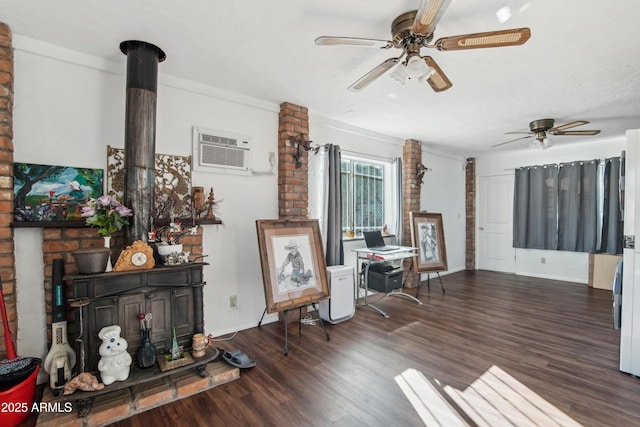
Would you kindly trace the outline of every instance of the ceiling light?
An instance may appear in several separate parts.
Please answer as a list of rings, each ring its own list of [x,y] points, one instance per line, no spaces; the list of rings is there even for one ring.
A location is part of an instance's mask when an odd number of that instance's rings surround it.
[[[418,55],[413,55],[404,62],[398,65],[398,67],[389,75],[395,80],[405,85],[407,79],[421,81],[428,78],[435,73],[435,69],[428,66],[423,58]]]
[[[507,6],[505,6],[497,10],[496,15],[499,23],[502,24],[508,21],[512,16],[511,9]]]
[[[530,142],[529,147],[533,149],[542,150],[550,148],[553,144],[553,140],[549,139],[546,133],[540,133],[535,139]]]

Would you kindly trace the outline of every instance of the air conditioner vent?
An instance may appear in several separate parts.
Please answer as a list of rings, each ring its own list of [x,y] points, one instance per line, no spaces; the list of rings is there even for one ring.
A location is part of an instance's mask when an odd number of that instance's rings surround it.
[[[250,137],[234,134],[229,132],[194,128],[193,139],[193,146],[194,170],[213,172],[231,172],[233,173],[249,171],[250,150]]]

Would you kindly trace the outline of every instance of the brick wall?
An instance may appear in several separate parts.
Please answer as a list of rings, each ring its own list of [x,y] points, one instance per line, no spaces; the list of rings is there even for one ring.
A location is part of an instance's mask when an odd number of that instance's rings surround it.
[[[468,270],[475,270],[475,257],[476,253],[475,240],[475,231],[476,193],[475,170],[475,158],[468,158],[466,163],[465,174],[465,199],[466,221],[466,236],[465,259],[465,268]]]
[[[298,147],[291,140],[309,141],[309,129],[308,108],[285,102],[280,105],[279,120],[278,149],[278,195],[279,219],[308,219],[308,152],[301,150],[300,168],[296,167],[295,155]]]
[[[410,212],[420,212],[421,183],[417,175],[418,169],[422,164],[422,147],[420,142],[416,140],[407,140],[403,147],[403,195],[403,233],[402,244],[406,246],[411,246],[411,235]],[[405,283],[405,287],[414,287],[418,285],[419,279],[419,275],[411,273],[407,277]],[[404,269],[408,272],[412,272],[412,259],[404,261]]]
[[[13,60],[12,37],[10,29],[7,25],[0,23],[0,276],[2,280],[2,287],[7,310],[7,314],[9,326],[14,335],[17,330],[17,323],[15,289],[14,231],[11,225],[13,217],[13,154],[14,150],[13,141],[13,123],[12,119],[13,107]],[[0,358],[5,358],[6,351],[4,335],[0,341]]]

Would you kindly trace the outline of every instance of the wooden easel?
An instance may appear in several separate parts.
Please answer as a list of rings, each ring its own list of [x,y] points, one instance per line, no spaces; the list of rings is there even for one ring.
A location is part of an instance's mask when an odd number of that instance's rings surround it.
[[[298,314],[299,336],[301,339],[302,313],[302,308],[311,305],[318,314],[319,312],[316,306],[316,302],[311,302],[313,303],[308,303],[295,307],[283,310],[284,318],[285,344],[284,345],[284,356],[288,356],[288,313],[293,310],[298,310]],[[320,316],[318,316],[318,320],[323,329],[327,340],[330,340],[330,337],[326,328],[326,326]],[[263,312],[262,316],[258,324],[259,328],[267,311],[266,307]]]
[[[428,292],[430,292],[430,274],[433,273],[437,274],[437,278],[438,278],[441,286],[442,294],[445,294],[445,290],[443,284],[440,274],[439,275],[440,271],[432,271],[434,272],[426,272],[427,276],[427,284]],[[416,273],[418,278],[417,283],[418,283],[416,289],[416,298],[418,298],[419,290],[422,283],[421,276],[423,273],[415,271],[415,269],[414,268],[415,275]],[[441,270],[441,271],[445,271],[446,270]]]

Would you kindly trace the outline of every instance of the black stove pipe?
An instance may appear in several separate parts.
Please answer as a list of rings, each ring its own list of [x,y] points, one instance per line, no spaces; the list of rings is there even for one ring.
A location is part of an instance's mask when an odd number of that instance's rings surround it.
[[[147,234],[151,226],[155,196],[154,190],[156,114],[158,63],[166,59],[165,53],[155,45],[140,41],[131,40],[120,43],[120,49],[127,57],[126,99],[124,181],[124,205],[130,207],[134,212],[129,226],[124,229],[125,244],[129,245],[136,240],[147,241]]]

